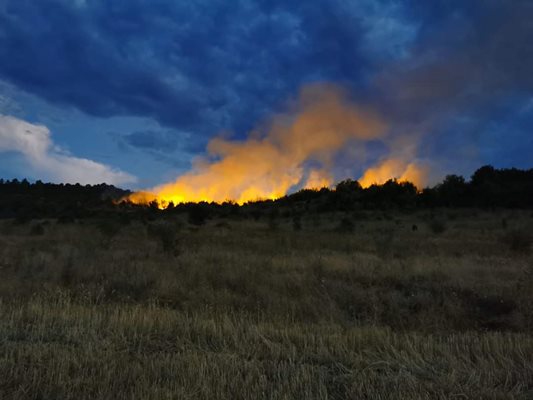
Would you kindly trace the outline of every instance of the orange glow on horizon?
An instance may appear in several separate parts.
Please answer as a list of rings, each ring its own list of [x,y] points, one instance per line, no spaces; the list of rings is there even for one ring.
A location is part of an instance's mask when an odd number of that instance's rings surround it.
[[[368,168],[359,180],[359,182],[364,189],[374,184],[382,184],[391,179],[396,179],[400,182],[404,182],[407,181],[412,183],[420,189],[427,182],[429,171],[426,166],[422,166],[415,163],[408,163],[398,159],[391,158],[386,160],[374,167]]]
[[[335,155],[349,144],[384,138],[387,127],[384,122],[368,110],[349,101],[344,91],[333,85],[317,84],[304,87],[291,113],[276,115],[264,131],[253,131],[245,141],[214,138],[207,144],[207,158],[197,160],[193,169],[177,178],[174,182],[161,185],[146,191],[134,193],[126,198],[133,203],[146,204],[156,200],[160,208],[164,208],[171,202],[175,204],[190,202],[219,202],[231,201],[241,204],[251,201],[280,198],[287,194],[291,188],[304,189],[318,189],[331,186],[333,182],[332,168],[335,162]],[[360,181],[362,186],[383,182],[398,175],[418,185],[423,179],[424,172],[415,165],[392,159],[367,170]],[[318,166],[310,169],[309,164]]]

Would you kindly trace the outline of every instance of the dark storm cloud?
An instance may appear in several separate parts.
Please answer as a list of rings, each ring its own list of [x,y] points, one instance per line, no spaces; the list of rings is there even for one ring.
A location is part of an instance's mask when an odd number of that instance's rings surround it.
[[[507,96],[518,93],[529,95],[533,90],[533,29],[533,3],[529,1],[488,1],[475,14],[468,10],[457,9],[455,14],[440,23],[440,29],[431,42],[426,42],[423,37],[410,62],[388,70],[381,78],[380,83],[382,89],[400,111],[400,115],[411,118],[413,112],[423,115],[438,112],[493,105]]]
[[[516,143],[524,144],[523,153],[531,152],[530,129],[513,121],[518,112],[533,95],[533,7],[533,2],[520,0],[512,1],[489,0],[481,2],[424,2],[418,7],[413,7],[412,11],[421,21],[417,41],[413,43],[410,58],[394,65],[388,65],[375,79],[376,92],[372,93],[374,105],[384,111],[396,130],[411,130],[424,133],[420,152],[427,157],[457,166],[457,161],[467,160],[471,163],[489,162],[509,166],[513,164],[509,156],[504,156],[503,148],[517,148]],[[515,151],[515,163],[527,168],[524,157]],[[474,167],[468,164],[465,169]],[[530,114],[533,110],[525,111]]]
[[[170,152],[174,151],[178,145],[178,139],[170,133],[166,131],[162,132],[147,130],[145,131],[137,131],[123,136],[123,140],[130,146],[137,148]]]
[[[188,154],[197,154],[201,152],[206,144],[201,141],[191,139],[191,135],[185,132],[176,133],[172,130],[160,129],[149,129],[127,133],[123,133],[112,131],[107,133],[124,153],[139,151],[159,162],[178,169],[185,169],[189,167]]]
[[[119,36],[112,36],[97,24],[106,22],[99,20],[99,8],[86,10],[81,2],[69,1],[42,0],[38,2],[23,0],[9,1],[0,8],[0,75],[23,89],[43,97],[53,102],[76,107],[90,114],[101,116],[110,116],[120,114],[144,115],[154,117],[168,124],[191,124],[196,118],[200,101],[166,84],[153,66],[143,60],[139,52],[128,52],[128,42]],[[131,21],[133,28],[140,21]],[[116,22],[119,27],[122,23],[119,17]]]
[[[217,1],[179,2],[168,0],[89,1],[75,0],[5,0],[0,8],[0,77],[52,102],[75,107],[95,116],[132,115],[152,117],[168,126],[208,134],[221,130],[235,130],[242,133],[254,125],[257,120],[269,114],[273,107],[281,107],[288,96],[295,93],[301,84],[315,80],[348,81],[355,85],[360,80],[361,72],[368,64],[361,52],[362,20],[345,10],[341,2],[318,1],[297,5],[286,5],[282,2]]]
[[[221,131],[236,131],[238,138],[285,105],[304,83],[319,81],[338,83],[350,90],[356,100],[370,104],[384,115],[395,131],[417,130],[426,133],[421,147],[427,158],[443,152],[446,158],[455,150],[483,146],[483,132],[493,125],[493,121],[507,119],[513,109],[524,105],[533,92],[533,3],[528,0],[426,0],[323,0],[292,2],[277,0],[236,1],[218,0],[183,2],[168,0],[2,0],[0,6],[0,78],[56,104],[76,108],[95,116],[129,115],[153,118],[169,130],[163,136],[157,132],[136,132],[120,138],[129,146],[159,154],[185,146],[176,144],[184,131],[194,133],[186,140],[189,149],[198,149],[211,136]],[[522,126],[507,130],[515,141],[524,140],[527,130]]]

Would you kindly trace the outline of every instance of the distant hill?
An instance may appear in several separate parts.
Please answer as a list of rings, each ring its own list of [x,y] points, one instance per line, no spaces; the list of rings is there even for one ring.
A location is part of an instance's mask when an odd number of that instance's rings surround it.
[[[75,216],[86,216],[106,208],[114,208],[114,202],[132,192],[124,190],[111,185],[104,184],[92,185],[44,183],[40,181],[31,183],[26,180],[6,180],[0,179],[0,218],[41,218],[65,216],[71,214]]]
[[[468,182],[463,176],[449,175],[440,183],[433,187],[419,190],[411,183],[391,180],[381,185],[373,185],[364,189],[356,180],[347,180],[340,182],[332,189],[325,188],[318,190],[304,189],[276,200],[258,201],[239,206],[230,202],[222,204],[209,203],[170,205],[166,210],[159,210],[157,203],[141,206],[119,201],[132,192],[106,184],[92,185],[43,183],[39,181],[33,183],[23,180],[0,181],[0,218],[32,219],[37,218],[62,218],[67,220],[88,217],[104,213],[124,212],[131,215],[138,213],[142,215],[187,212],[197,215],[200,219],[212,215],[240,214],[257,218],[265,212],[274,213],[290,210],[299,214],[372,209],[418,209],[439,207],[504,208],[533,208],[533,169],[526,170],[514,169],[496,169],[491,166],[484,166],[476,171]]]

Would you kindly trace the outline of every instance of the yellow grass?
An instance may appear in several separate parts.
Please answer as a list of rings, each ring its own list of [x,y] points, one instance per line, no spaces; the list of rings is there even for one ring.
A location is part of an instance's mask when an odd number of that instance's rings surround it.
[[[429,213],[383,215],[378,212],[354,216],[354,233],[336,231],[341,214],[330,214],[302,220],[302,230],[293,231],[291,220],[280,218],[274,230],[267,220],[218,219],[198,228],[189,226],[180,216],[144,224],[139,221],[121,227],[115,235],[102,227],[102,220],[63,225],[52,222],[44,225],[44,234],[30,235],[32,225],[13,225],[10,220],[0,224],[0,399],[391,399],[530,398],[533,394],[533,259],[530,251],[516,251],[505,238],[509,230],[527,231],[533,227],[533,218],[526,212],[437,212],[447,228],[441,233],[432,232]],[[164,234],[172,236],[172,246],[165,245]]]

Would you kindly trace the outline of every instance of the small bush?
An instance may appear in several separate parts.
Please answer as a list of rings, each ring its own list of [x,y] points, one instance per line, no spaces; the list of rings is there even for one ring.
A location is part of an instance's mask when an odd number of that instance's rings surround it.
[[[502,237],[502,241],[511,251],[519,253],[527,253],[530,251],[532,243],[532,238],[530,234],[524,230],[512,230]]]
[[[393,216],[389,213],[384,212],[383,215],[383,219],[389,221],[393,219]]]
[[[188,211],[188,222],[193,225],[197,226],[204,225],[208,216],[208,211],[200,204],[195,204],[191,205]]]
[[[444,221],[437,219],[433,219],[429,224],[429,226],[432,232],[436,234],[440,234],[446,231],[447,227]]]
[[[293,225],[293,230],[295,231],[299,231],[302,229],[302,225],[300,216],[294,216],[292,221]]]
[[[352,218],[357,221],[360,220],[367,220],[368,218],[368,216],[366,212],[361,210],[357,210],[353,212],[352,213]]]
[[[154,286],[156,281],[148,272],[140,270],[138,271],[133,271],[127,278],[119,275],[114,276],[103,284],[106,297],[124,300],[128,300],[139,301],[148,298],[151,290]]]
[[[24,225],[30,222],[31,221],[31,217],[27,214],[23,213],[19,213],[13,221],[13,225]]]
[[[106,220],[102,220],[97,223],[97,229],[105,236],[109,238],[116,236],[119,232],[122,226],[122,224],[118,221],[111,219],[104,219]]]
[[[73,260],[70,256],[63,265],[60,272],[60,281],[64,286],[68,286],[73,282],[74,278],[74,270],[73,266],[74,264]]]
[[[255,221],[258,221],[261,217],[262,213],[261,210],[254,209],[256,210],[252,210],[250,214]]]
[[[337,227],[337,231],[341,233],[352,233],[355,229],[355,225],[351,219],[347,217],[343,217],[339,222],[339,224]]]
[[[387,258],[393,255],[393,245],[395,234],[393,230],[389,229],[387,230],[382,230],[374,236],[374,241],[377,255],[382,258]]]
[[[504,230],[508,228],[508,222],[506,218],[503,218],[501,222],[502,228],[503,230],[504,228]]]
[[[277,217],[278,217],[278,213],[276,212],[272,212],[269,214],[268,223],[268,229],[272,231],[277,231],[279,227],[279,223]]]
[[[42,224],[34,224],[30,229],[30,230],[29,234],[33,236],[40,236],[44,235],[45,231],[45,230]]]
[[[180,253],[177,244],[176,232],[176,228],[173,224],[167,223],[155,223],[148,225],[147,231],[149,235],[156,239],[160,244],[163,251],[168,253],[171,252],[176,256]]]
[[[12,223],[1,223],[1,220],[0,222],[0,234],[6,235],[10,235],[12,232],[14,227],[13,227]]]
[[[57,218],[57,223],[60,224],[71,224],[75,222],[75,218],[73,216],[69,215],[62,215]]]

